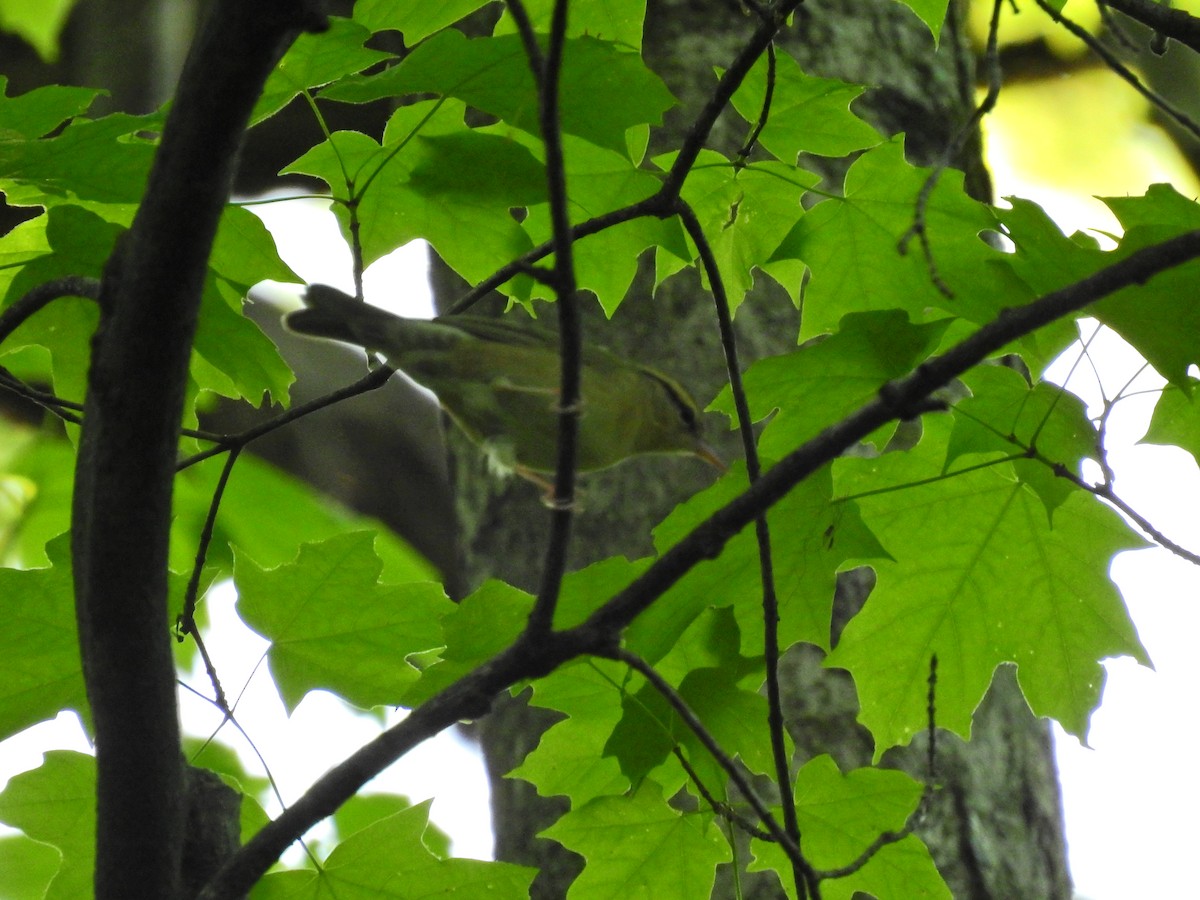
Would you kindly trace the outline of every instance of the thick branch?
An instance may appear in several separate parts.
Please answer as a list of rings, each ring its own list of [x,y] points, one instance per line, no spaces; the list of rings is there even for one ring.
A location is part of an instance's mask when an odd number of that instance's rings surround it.
[[[755,485],[697,527],[587,621],[571,630],[533,637],[528,632],[507,650],[462,678],[413,711],[409,717],[368,744],[318,780],[299,801],[257,834],[226,866],[200,896],[201,900],[224,900],[241,896],[259,879],[290,844],[352,796],[366,783],[418,744],[460,720],[481,716],[497,693],[525,679],[540,677],[584,653],[613,657],[622,630],[697,563],[716,556],[728,540],[783,497],[805,477],[887,422],[905,417],[936,389],[1013,341],[1127,286],[1143,283],[1156,274],[1200,256],[1200,230],[1140,250],[1089,277],[1020,308],[1010,309],[944,354],[929,361],[907,377],[885,386],[877,399],[803,445],[765,474]]]
[[[198,896],[198,900],[233,900],[244,896],[291,843],[357,793],[363,785],[417,745],[463,719],[476,719],[487,712],[495,695],[519,681],[547,674],[571,659],[602,648],[579,645],[569,632],[531,637],[527,633],[504,652],[469,673],[414,710],[406,719],[371,741],[319,779],[298,801],[255,835]]]
[[[179,897],[185,790],[167,612],[167,556],[174,466],[190,353],[207,261],[221,211],[229,193],[240,139],[263,82],[300,29],[322,27],[323,19],[296,0],[220,0],[213,7],[189,57],[137,217],[107,264],[100,293],[101,319],[94,341],[73,504],[72,546],[77,609],[85,680],[96,733],[98,786],[95,894],[96,898]]]
[[[1163,36],[1177,41],[1196,52],[1200,52],[1200,20],[1183,9],[1175,9],[1152,0],[1103,0],[1104,4],[1149,27]]]
[[[931,393],[1017,339],[1121,289],[1146,282],[1156,274],[1200,256],[1200,231],[1193,231],[1136,252],[1082,280],[1021,307],[1004,310],[998,318],[940,356],[927,361],[907,377],[885,385],[875,400],[824,431],[784,458],[747,491],[708,518],[662,556],[638,578],[576,630],[594,628],[603,633],[619,632],[702,560],[717,557],[726,542],[808,476],[889,421],[907,417]]]

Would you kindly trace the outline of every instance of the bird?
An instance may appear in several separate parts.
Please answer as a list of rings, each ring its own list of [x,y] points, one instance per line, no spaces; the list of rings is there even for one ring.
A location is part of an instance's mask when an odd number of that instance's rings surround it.
[[[559,412],[560,356],[557,336],[536,327],[491,317],[456,315],[427,320],[399,317],[328,285],[312,284],[304,292],[305,307],[284,316],[285,328],[302,335],[346,342],[383,355],[389,364],[432,392],[452,421],[502,470],[510,470],[545,487],[556,468]],[[724,462],[705,441],[697,404],[683,387],[667,375],[598,347],[587,347],[582,354],[580,413],[576,464],[579,472],[599,471],[641,454],[691,454],[724,471]]]

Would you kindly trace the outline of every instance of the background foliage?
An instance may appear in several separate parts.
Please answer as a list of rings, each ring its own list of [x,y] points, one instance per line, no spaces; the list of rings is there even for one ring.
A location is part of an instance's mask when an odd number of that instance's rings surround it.
[[[1094,418],[1077,397],[1042,378],[1049,364],[1078,340],[1084,313],[1120,334],[1167,380],[1148,439],[1197,453],[1192,368],[1198,361],[1194,249],[1181,251],[1132,284],[1107,280],[1112,266],[1200,227],[1196,204],[1167,186],[1106,201],[1125,233],[1108,241],[1063,233],[1029,200],[993,207],[968,198],[957,171],[918,169],[905,160],[903,137],[883,138],[852,112],[860,87],[806,75],[787,55],[718,61],[748,132],[771,109],[751,153],[731,159],[699,142],[647,159],[648,137],[674,100],[638,55],[643,9],[636,3],[572,3],[565,32],[553,33],[551,3],[530,3],[483,38],[450,27],[480,4],[356,3],[353,17],[297,39],[268,80],[251,116],[262,123],[299,95],[320,119],[326,104],[398,100],[381,138],[335,130],[283,169],[324,181],[360,267],[420,237],[476,290],[492,286],[531,310],[556,297],[555,280],[530,268],[562,256],[556,212],[570,215],[576,285],[611,315],[627,295],[640,256],[652,254],[657,284],[692,266],[733,313],[758,277],[776,280],[803,313],[795,351],[758,362],[710,403],[734,427],[756,425],[763,470],[807,445],[819,463],[801,483],[758,502],[770,526],[777,635],[764,638],[760,535],[730,527],[719,557],[693,551],[687,568],[652,593],[629,599],[672,549],[746,497],[758,464],[736,465],[654,529],[658,561],[614,558],[566,576],[559,591],[537,599],[497,581],[452,604],[428,565],[399,541],[239,452],[247,439],[194,430],[215,397],[287,406],[291,373],[273,344],[241,311],[250,288],[261,280],[296,281],[256,217],[236,203],[223,212],[208,265],[189,373],[173,510],[170,613],[186,629],[196,591],[232,576],[243,621],[270,641],[268,668],[289,710],[313,689],[331,691],[357,707],[447,708],[447,724],[477,711],[455,686],[506,688],[532,682],[534,703],[564,716],[515,774],[571,808],[547,834],[588,861],[571,896],[707,896],[718,865],[733,859],[729,831],[768,811],[775,828],[795,814],[804,856],[755,840],[751,868],[775,870],[785,891],[827,897],[948,897],[926,849],[908,830],[930,784],[884,768],[841,772],[828,756],[810,760],[758,811],[729,783],[730,767],[779,782],[776,753],[787,737],[772,728],[762,682],[778,660],[770,645],[815,644],[853,677],[877,757],[935,725],[964,736],[998,665],[1012,665],[1031,709],[1083,739],[1103,686],[1102,659],[1123,655],[1150,662],[1107,571],[1114,554],[1168,540],[1120,502],[1105,464],[1104,423],[1119,394]],[[0,99],[0,184],[9,204],[40,211],[0,239],[5,381],[58,416],[0,432],[5,612],[0,629],[0,739],[67,709],[90,721],[77,645],[70,551],[72,469],[98,306],[73,290],[26,318],[21,297],[66,276],[98,279],[144,193],[164,114],[89,116],[97,91],[56,85]],[[382,896],[400,877],[430,893],[525,897],[532,872],[514,865],[450,859],[427,823],[427,805],[395,801],[339,812],[337,843],[302,871],[274,871],[257,882],[254,897]],[[0,793],[0,819],[25,833],[1,842],[0,889],[6,896],[82,896],[93,866],[91,758],[58,751]],[[940,383],[891,405],[883,389],[1017,308],[1093,277],[1085,303],[1037,330],[1016,328],[930,404],[914,404]],[[836,574],[863,564],[876,572],[871,599],[834,642],[831,619]],[[886,415],[856,440],[838,444],[828,427],[881,401]],[[838,190],[804,168],[804,155],[857,155]],[[559,133],[545,134],[544,84],[559,78]],[[559,643],[525,625],[548,601]],[[937,35],[945,3],[907,4]],[[541,58],[561,40],[562,70],[534,72],[529,53]],[[377,50],[374,35],[401,30],[408,53]],[[263,827],[262,811],[248,800],[241,823],[247,840]],[[251,791],[253,778],[231,768],[224,777]],[[556,177],[569,188],[564,209],[554,207]],[[54,47],[42,33],[21,31],[46,54]]]

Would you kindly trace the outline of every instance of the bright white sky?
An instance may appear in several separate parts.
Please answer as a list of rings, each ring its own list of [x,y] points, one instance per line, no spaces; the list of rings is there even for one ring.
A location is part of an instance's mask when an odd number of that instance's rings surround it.
[[[1126,659],[1109,661],[1104,703],[1093,718],[1088,749],[1059,734],[1058,747],[1072,869],[1079,895],[1093,900],[1177,896],[1180,886],[1193,883],[1194,807],[1200,799],[1200,772],[1190,751],[1197,736],[1192,714],[1200,681],[1194,645],[1200,632],[1200,571],[1158,549],[1121,555],[1112,570],[1158,671],[1141,668]],[[232,591],[222,590],[207,598],[215,631],[208,644],[230,697],[249,681],[238,707],[239,719],[266,758],[287,802],[296,799],[319,774],[378,732],[378,720],[350,713],[331,695],[312,693],[288,719],[264,670],[255,673],[266,644],[241,626],[233,612]],[[1110,422],[1110,455],[1121,496],[1179,543],[1200,550],[1200,473],[1191,457],[1179,450],[1136,444],[1148,421],[1153,394],[1121,404]],[[486,779],[475,748],[450,733],[417,749],[370,785],[373,790],[403,793],[416,801],[434,796],[433,820],[453,836],[456,855],[488,859],[491,849]],[[351,290],[349,254],[323,201],[298,201],[256,207],[277,234],[283,256],[306,281],[330,283]],[[412,245],[368,270],[366,292],[370,301],[414,314],[429,314],[429,291],[423,280],[424,250]],[[14,773],[39,765],[41,752],[52,747],[88,748],[73,716],[59,717],[0,744],[0,784]],[[1121,341],[1111,334],[1093,343],[1093,356],[1104,361],[1106,391],[1112,395],[1142,363]],[[190,733],[205,735],[220,720],[213,708],[183,693],[184,720]],[[1099,403],[1093,374],[1081,366],[1071,387],[1091,403]],[[1037,187],[1016,183],[1003,171],[997,174],[1001,192],[1037,198]],[[231,731],[223,737],[239,748],[249,768],[257,764]],[[190,683],[206,688],[203,672],[195,672]],[[1085,213],[1087,223],[1100,226],[1094,209]],[[1059,378],[1069,369],[1069,360],[1061,362]]]

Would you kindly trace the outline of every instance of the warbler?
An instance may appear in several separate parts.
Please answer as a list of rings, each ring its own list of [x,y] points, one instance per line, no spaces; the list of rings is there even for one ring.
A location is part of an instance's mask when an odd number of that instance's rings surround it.
[[[545,485],[538,473],[553,473],[557,462],[560,362],[557,336],[541,330],[496,318],[462,315],[426,320],[398,317],[324,284],[309,285],[304,296],[305,308],[285,315],[285,325],[292,332],[354,344],[383,355],[390,364],[433,392],[444,410],[472,441],[482,446],[495,463]],[[698,407],[686,390],[668,376],[600,348],[588,347],[583,353],[577,466],[580,471],[602,470],[638,454],[692,454],[723,470],[724,463],[704,441]]]

